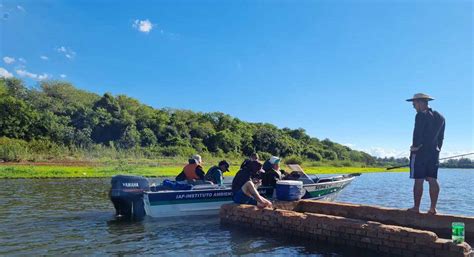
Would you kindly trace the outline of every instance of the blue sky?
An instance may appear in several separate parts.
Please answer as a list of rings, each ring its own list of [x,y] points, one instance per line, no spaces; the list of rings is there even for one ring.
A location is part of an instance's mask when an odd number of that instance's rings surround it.
[[[269,122],[280,127],[303,128],[312,136],[322,139],[327,138],[376,155],[406,156],[410,145],[415,113],[410,103],[403,101],[415,93],[424,92],[436,97],[431,106],[445,115],[447,122],[444,156],[474,150],[473,108],[473,3],[469,1],[200,1],[51,1],[47,0],[21,1],[1,1],[0,75],[23,78],[31,87],[43,79],[63,79],[82,89],[98,93],[126,94],[154,107],[170,107],[205,112],[220,111],[250,122]]]

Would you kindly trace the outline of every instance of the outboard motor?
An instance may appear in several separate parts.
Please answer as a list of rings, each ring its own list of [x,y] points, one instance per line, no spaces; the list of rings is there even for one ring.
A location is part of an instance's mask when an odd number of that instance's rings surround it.
[[[143,201],[144,191],[150,190],[149,182],[146,178],[138,176],[117,175],[112,178],[111,182],[112,186],[110,192],[110,198],[116,210],[116,215],[119,217],[123,217],[127,219],[136,220],[141,220],[146,215]]]

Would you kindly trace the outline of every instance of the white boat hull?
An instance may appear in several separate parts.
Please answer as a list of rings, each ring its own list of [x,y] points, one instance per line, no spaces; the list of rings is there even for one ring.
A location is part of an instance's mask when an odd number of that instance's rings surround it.
[[[181,191],[170,197],[168,196],[165,200],[161,200],[161,196],[158,194],[164,194],[161,192],[145,192],[144,197],[144,201],[145,211],[148,216],[161,218],[166,217],[194,216],[199,215],[218,215],[221,205],[233,202],[229,194],[224,195],[224,197],[219,200],[212,200],[210,196],[211,196],[210,190],[198,190],[194,191]],[[344,187],[351,183],[354,178],[350,177],[341,181],[330,182],[310,185],[304,185],[304,187],[310,194],[304,199],[309,199],[333,201]],[[199,195],[208,195],[209,197],[199,199]],[[218,194],[222,195],[223,190],[215,190]],[[264,195],[264,192],[259,189],[260,193]],[[187,195],[194,195],[191,197],[184,197]],[[149,200],[153,197],[152,201]],[[169,192],[165,194],[171,194]]]
[[[150,203],[148,199],[148,195],[145,194],[144,198],[145,204],[145,210],[147,215],[153,217],[170,217],[191,216],[218,215],[220,208],[223,204],[233,203],[232,201],[207,202],[188,204],[189,203],[181,204],[155,205],[155,206],[150,205]]]

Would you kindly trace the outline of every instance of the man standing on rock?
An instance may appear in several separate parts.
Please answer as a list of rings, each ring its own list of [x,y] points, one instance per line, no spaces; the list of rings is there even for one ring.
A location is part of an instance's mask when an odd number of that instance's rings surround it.
[[[423,192],[423,188],[424,180],[428,181],[431,204],[428,214],[436,214],[436,206],[440,189],[437,178],[439,163],[439,154],[443,143],[445,126],[445,120],[443,116],[429,107],[428,102],[434,99],[428,95],[422,93],[418,93],[411,98],[406,100],[413,103],[413,106],[417,112],[415,120],[415,125],[413,135],[413,141],[410,150],[410,178],[415,179],[413,191],[414,195],[414,207],[410,208],[409,211],[419,212],[420,205]]]

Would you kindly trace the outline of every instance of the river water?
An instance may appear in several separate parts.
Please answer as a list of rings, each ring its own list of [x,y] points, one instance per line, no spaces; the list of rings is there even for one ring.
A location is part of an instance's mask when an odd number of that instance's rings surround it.
[[[221,256],[239,255],[248,256],[291,256],[295,255],[318,256],[377,256],[376,254],[351,248],[330,246],[313,241],[300,241],[282,236],[272,236],[220,225],[217,217],[184,218],[163,220],[148,218],[141,222],[127,222],[115,220],[113,207],[108,199],[109,179],[5,179],[1,181],[0,194],[0,256],[7,255],[120,255],[200,256],[198,255]],[[354,182],[341,192],[336,201],[369,204],[390,207],[407,208],[412,205],[412,182],[406,173],[368,173],[357,178]],[[438,209],[439,213],[457,214],[474,216],[474,196],[473,192],[474,170],[464,170],[444,169],[439,171],[439,179],[441,186]],[[425,191],[422,202],[422,210],[427,211],[429,204],[428,187],[425,183]]]

